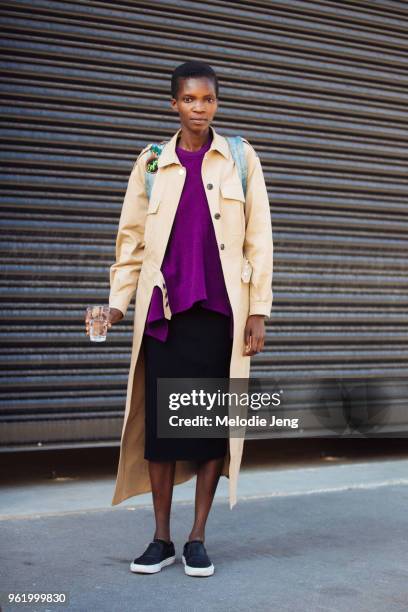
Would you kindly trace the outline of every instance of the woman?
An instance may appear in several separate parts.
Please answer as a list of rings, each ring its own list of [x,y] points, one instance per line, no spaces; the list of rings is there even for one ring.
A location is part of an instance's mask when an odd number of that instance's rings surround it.
[[[237,479],[242,455],[243,438],[165,438],[157,436],[157,380],[161,378],[249,378],[250,357],[264,349],[264,318],[269,316],[272,304],[272,232],[268,198],[260,161],[252,146],[244,139],[247,168],[246,198],[227,140],[215,131],[211,124],[218,108],[218,81],[214,70],[204,62],[192,61],[178,66],[171,77],[171,107],[180,117],[180,128],[156,158],[149,145],[142,150],[132,170],[122,209],[116,245],[116,262],[110,269],[110,326],[123,318],[137,287],[132,354],[114,505],[133,495],[152,490],[156,526],[155,533],[145,552],[130,565],[133,572],[154,573],[175,561],[175,551],[170,534],[170,515],[173,487],[197,474],[195,519],[182,554],[185,573],[192,576],[209,576],[215,572],[204,545],[206,523],[220,476],[225,475],[230,479],[230,506],[235,504]],[[146,173],[150,170],[156,171],[150,198],[146,193]],[[253,270],[250,278],[242,274],[243,261]]]

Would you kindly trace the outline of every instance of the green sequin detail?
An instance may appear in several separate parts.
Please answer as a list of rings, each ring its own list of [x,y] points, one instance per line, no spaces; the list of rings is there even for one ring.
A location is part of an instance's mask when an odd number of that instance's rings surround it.
[[[155,144],[154,144],[150,147],[150,151],[158,157],[154,159],[153,160],[148,162],[146,166],[146,168],[147,172],[151,173],[155,173],[158,169],[158,158],[160,155],[162,151],[161,147]]]
[[[148,163],[146,167],[147,172],[151,173],[156,171],[158,168],[158,159],[154,159],[154,160]]]

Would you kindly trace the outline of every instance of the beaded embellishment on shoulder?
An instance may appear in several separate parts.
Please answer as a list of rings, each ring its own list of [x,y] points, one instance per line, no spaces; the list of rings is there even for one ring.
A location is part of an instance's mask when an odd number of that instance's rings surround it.
[[[147,161],[146,162],[146,172],[151,173],[156,173],[158,169],[158,159],[161,152],[161,148],[157,145],[153,144],[150,149],[150,153],[151,153]]]

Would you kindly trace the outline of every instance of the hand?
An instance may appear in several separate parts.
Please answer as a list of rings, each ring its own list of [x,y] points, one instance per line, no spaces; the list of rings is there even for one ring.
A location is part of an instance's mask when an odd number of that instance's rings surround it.
[[[116,308],[110,308],[108,327],[109,328],[114,324],[118,322],[125,317],[124,316],[122,312],[122,311]]]
[[[113,323],[114,324],[121,320],[124,316],[122,312],[118,309],[114,308],[110,308],[109,314],[108,325],[108,331],[111,327]],[[90,323],[90,320],[88,316],[87,311],[85,311],[85,320],[86,334],[89,335],[90,331],[89,327]]]
[[[264,346],[265,330],[264,315],[250,315],[247,320],[244,332],[245,349],[243,355],[246,356],[251,356],[263,350]]]

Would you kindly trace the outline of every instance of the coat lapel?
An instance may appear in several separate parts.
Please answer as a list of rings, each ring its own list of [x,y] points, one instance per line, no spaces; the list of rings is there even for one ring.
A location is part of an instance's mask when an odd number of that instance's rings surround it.
[[[164,147],[158,161],[158,168],[164,167],[173,164],[182,165],[176,153],[176,149],[177,139],[183,128],[180,128],[172,137],[170,140]],[[209,151],[217,151],[227,159],[230,159],[231,155],[227,140],[222,136],[216,132],[214,128],[210,126],[213,136],[213,139]]]

